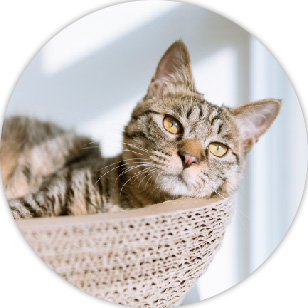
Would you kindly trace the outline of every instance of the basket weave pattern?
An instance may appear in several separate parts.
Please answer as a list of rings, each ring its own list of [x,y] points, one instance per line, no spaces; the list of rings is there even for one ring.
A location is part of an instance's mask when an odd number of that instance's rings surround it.
[[[25,237],[38,255],[57,273],[79,288],[99,298],[121,304],[137,307],[172,307],[178,305],[182,300],[186,292],[194,285],[196,281],[206,270],[222,240],[226,226],[230,219],[232,208],[230,200],[226,199],[213,202],[205,202],[186,200],[174,202],[167,202],[149,209],[142,209],[112,214],[101,214],[77,217],[33,219],[17,222]]]

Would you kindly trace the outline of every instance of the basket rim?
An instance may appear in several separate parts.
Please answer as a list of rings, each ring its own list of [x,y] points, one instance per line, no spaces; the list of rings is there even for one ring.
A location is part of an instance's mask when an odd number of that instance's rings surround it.
[[[20,219],[16,220],[17,225],[23,229],[28,227],[52,225],[56,226],[65,225],[103,222],[121,220],[128,220],[160,215],[169,214],[201,209],[222,203],[230,203],[230,198],[195,199],[191,198],[185,199],[170,200],[162,203],[155,204],[142,208],[124,210],[117,212],[113,212],[93,214],[72,216],[68,216],[48,217],[40,218]]]

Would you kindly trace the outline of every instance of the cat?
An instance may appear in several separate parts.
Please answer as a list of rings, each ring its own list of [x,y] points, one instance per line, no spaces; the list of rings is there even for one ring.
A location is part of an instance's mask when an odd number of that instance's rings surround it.
[[[224,106],[217,106],[205,100],[203,95],[196,90],[191,67],[190,55],[186,46],[182,41],[176,41],[166,51],[159,62],[146,94],[133,110],[130,119],[123,132],[122,152],[114,158],[105,158],[101,156],[98,144],[89,138],[77,135],[71,131],[66,131],[54,124],[24,117],[15,116],[4,121],[0,151],[1,174],[10,208],[15,219],[48,216],[90,214],[124,210],[180,198],[199,198],[226,197],[232,195],[236,190],[245,166],[245,155],[272,124],[280,111],[281,103],[275,99],[266,99],[231,108]]]

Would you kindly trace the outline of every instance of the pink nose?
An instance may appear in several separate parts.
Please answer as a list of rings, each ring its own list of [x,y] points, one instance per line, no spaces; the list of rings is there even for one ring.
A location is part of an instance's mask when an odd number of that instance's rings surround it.
[[[181,157],[183,164],[183,168],[187,168],[194,164],[199,164],[200,161],[199,161],[198,157],[195,156],[187,152],[183,151],[179,151],[179,156]]]

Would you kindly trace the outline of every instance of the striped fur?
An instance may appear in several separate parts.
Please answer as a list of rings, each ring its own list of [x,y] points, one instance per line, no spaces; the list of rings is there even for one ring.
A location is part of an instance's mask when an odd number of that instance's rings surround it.
[[[4,121],[0,150],[1,175],[9,204],[15,218],[22,218],[65,215],[76,215],[115,211],[152,204],[178,198],[209,198],[215,196],[225,197],[233,193],[236,189],[245,165],[245,155],[259,138],[270,126],[280,111],[280,101],[273,99],[269,99],[243,105],[232,109],[224,106],[217,106],[206,101],[196,89],[191,70],[190,56],[186,47],[180,40],[169,47],[161,59],[144,98],[137,104],[123,133],[123,151],[117,156],[109,159],[101,157],[98,145],[90,139],[65,130],[53,124],[23,117],[14,117]],[[165,115],[174,117],[181,128],[178,134],[172,134],[163,126]],[[228,150],[222,157],[215,156],[209,150],[209,145],[214,142],[225,145]],[[183,163],[188,158],[195,163]]]

